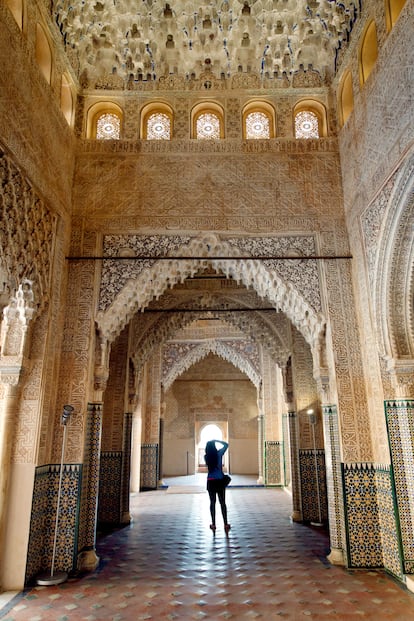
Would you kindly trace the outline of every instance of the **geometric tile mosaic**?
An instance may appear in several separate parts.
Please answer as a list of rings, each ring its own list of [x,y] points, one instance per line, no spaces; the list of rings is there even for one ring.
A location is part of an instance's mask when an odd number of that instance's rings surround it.
[[[35,476],[26,572],[26,584],[38,573],[51,570],[56,521],[56,514],[60,475],[60,464],[37,467]],[[58,571],[72,571],[76,565],[80,489],[82,465],[78,464],[67,464],[63,468],[54,569]]]
[[[79,521],[79,539],[78,552],[90,551],[94,549],[96,538],[96,527],[100,468],[101,441],[102,419],[102,403],[88,403],[87,408],[87,414],[85,427],[84,450],[83,471],[81,491],[81,501]]]
[[[348,562],[350,567],[377,568],[383,566],[382,545],[379,521],[376,478],[376,471],[372,463],[352,463],[343,465],[343,480],[345,504],[345,515],[348,538]]]
[[[301,485],[302,507],[302,516],[304,521],[327,523],[328,518],[326,488],[325,463],[325,457],[324,450],[320,449],[313,450],[309,449],[306,450],[302,449],[299,452]],[[316,479],[316,471],[317,469],[318,479]]]
[[[392,487],[391,474],[389,465],[380,467],[376,465],[376,478],[379,518],[382,542],[382,549],[384,568],[402,580],[404,575],[402,560],[402,550],[399,525],[395,515],[397,515],[394,496]]]
[[[281,454],[283,450],[283,443],[276,441],[265,441],[265,449],[266,485],[270,486],[283,485],[281,473]]]
[[[342,551],[343,556],[346,563],[346,543],[343,491],[341,457],[341,444],[339,426],[338,410],[336,405],[325,405],[323,408],[323,414],[325,437],[325,455],[326,477],[329,519],[330,538],[332,547]]]
[[[120,518],[121,491],[122,471],[122,451],[101,452],[100,465],[99,488],[98,515],[98,522],[106,524],[120,524]]]
[[[157,489],[159,477],[158,472],[158,444],[154,443],[141,444],[141,473],[140,471],[141,480],[140,485],[142,490]]]
[[[414,400],[402,399],[402,400],[385,401],[385,410],[392,467],[391,474],[393,481],[403,553],[404,570],[405,574],[414,574],[414,448]]]
[[[290,452],[289,429],[289,420],[287,414],[283,414],[282,419],[283,441],[283,456],[284,462],[283,466],[284,474],[284,486],[289,487],[291,480],[291,474],[290,476],[291,468]]]

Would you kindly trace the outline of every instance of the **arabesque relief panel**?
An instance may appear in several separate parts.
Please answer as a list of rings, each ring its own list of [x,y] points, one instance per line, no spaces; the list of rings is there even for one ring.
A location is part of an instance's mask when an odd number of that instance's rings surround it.
[[[333,227],[337,221],[342,221],[342,205],[340,171],[335,141],[326,139],[313,145],[276,141],[249,141],[262,144],[249,145],[240,141],[224,141],[220,144],[209,145],[199,144],[195,141],[178,141],[160,145],[147,145],[123,142],[119,144],[84,143],[85,149],[79,153],[77,170],[75,176],[75,194],[74,207],[76,214],[83,217],[86,226],[108,231],[124,229],[135,230],[149,226],[153,229],[179,227],[183,230],[213,229],[244,230],[252,226],[274,230],[284,222],[295,228],[294,220],[304,218],[310,226],[302,225],[301,229],[319,227],[321,217]]]

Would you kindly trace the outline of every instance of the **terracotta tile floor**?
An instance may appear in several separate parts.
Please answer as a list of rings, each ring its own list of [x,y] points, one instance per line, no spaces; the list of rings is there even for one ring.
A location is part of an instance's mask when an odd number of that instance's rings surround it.
[[[326,533],[316,528],[292,523],[289,518],[291,507],[290,497],[281,490],[271,489],[234,488],[227,491],[227,502],[232,529],[227,537],[220,518],[215,536],[209,529],[208,498],[206,493],[174,493],[163,491],[148,492],[132,497],[133,525],[99,539],[97,548],[102,561],[94,573],[74,578],[59,586],[36,587],[19,594],[0,611],[2,621],[84,621],[197,620],[203,621],[240,620],[312,619],[349,621],[353,619],[407,621],[414,620],[414,595],[381,571],[349,571],[329,564],[326,559],[328,540]]]

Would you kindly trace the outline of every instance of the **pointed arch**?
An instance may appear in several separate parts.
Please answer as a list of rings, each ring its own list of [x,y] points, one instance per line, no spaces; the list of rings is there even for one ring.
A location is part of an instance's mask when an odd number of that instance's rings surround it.
[[[23,0],[6,0],[6,4],[8,5],[11,12],[16,22],[21,30],[23,30],[24,22],[25,8]]]
[[[235,313],[212,313],[212,317],[217,318],[239,329],[242,334],[246,335],[269,352],[277,366],[284,367],[290,355],[290,345],[283,340],[281,334],[284,330],[280,330],[276,333],[270,330],[257,314],[247,311]],[[162,345],[167,341],[174,337],[176,333],[195,321],[199,316],[195,313],[182,313],[178,312],[152,322],[144,326],[140,321],[137,331],[139,335],[139,340],[134,341],[134,347],[137,353],[134,357],[134,367],[139,373],[145,362],[149,360],[155,347]],[[140,320],[142,316],[138,315],[136,319]]]
[[[177,360],[176,364],[171,368],[168,374],[162,380],[164,390],[168,390],[177,378],[195,364],[206,357],[208,354],[212,353],[229,362],[247,376],[258,390],[261,380],[259,373],[255,370],[251,363],[236,350],[227,343],[221,341],[211,340],[201,344],[197,344],[187,352],[184,356]]]
[[[406,0],[385,0],[385,8],[386,18],[387,32],[390,32],[394,26],[404,6],[405,6]]]
[[[74,119],[75,105],[74,86],[68,75],[63,74],[61,78],[60,108],[69,126],[73,128]]]
[[[51,47],[47,36],[45,30],[41,24],[37,22],[36,27],[36,37],[35,50],[36,60],[43,75],[48,83],[49,84],[51,83],[52,71],[52,63],[53,61]]]
[[[378,55],[378,51],[377,32],[375,20],[371,20],[371,21],[366,28],[362,38],[359,54],[359,74],[361,87],[365,84],[375,65]]]
[[[344,75],[341,81],[340,86],[338,92],[338,106],[339,118],[341,127],[345,124],[348,118],[352,112],[354,108],[353,86],[352,83],[352,74],[349,69]]]
[[[238,248],[212,234],[206,234],[193,239],[185,246],[180,247],[173,252],[178,256],[189,256],[189,259],[174,259],[173,254],[169,260],[157,261],[155,256],[152,262],[134,278],[130,278],[112,301],[108,309],[98,311],[96,318],[98,328],[104,337],[110,341],[114,339],[137,311],[142,310],[154,299],[158,299],[167,288],[184,281],[187,277],[193,276],[201,269],[205,269],[210,266],[216,271],[220,271],[228,278],[232,278],[248,288],[253,288],[259,297],[268,301],[275,309],[284,313],[298,329],[311,347],[318,347],[319,338],[326,323],[322,313],[316,311],[293,282],[282,279],[275,269],[263,261],[252,258],[236,259],[240,252]],[[209,255],[213,257],[237,257],[228,261],[224,258],[210,259]],[[194,260],[194,256],[201,257]]]
[[[375,310],[377,317],[377,325],[381,327],[380,340],[385,358],[414,358],[414,246],[413,241],[414,219],[414,149],[396,174],[394,186],[389,199],[386,216],[384,217],[379,245],[377,277],[375,284]]]

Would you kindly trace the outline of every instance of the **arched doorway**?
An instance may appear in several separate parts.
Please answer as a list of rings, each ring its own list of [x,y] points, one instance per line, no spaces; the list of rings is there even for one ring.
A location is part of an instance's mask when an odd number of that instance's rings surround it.
[[[195,453],[196,457],[196,472],[206,472],[206,467],[204,457],[205,447],[207,442],[213,440],[223,440],[224,434],[227,438],[227,433],[223,433],[223,423],[198,422],[198,433],[195,434],[196,442],[196,449]],[[199,440],[197,443],[197,437]]]

